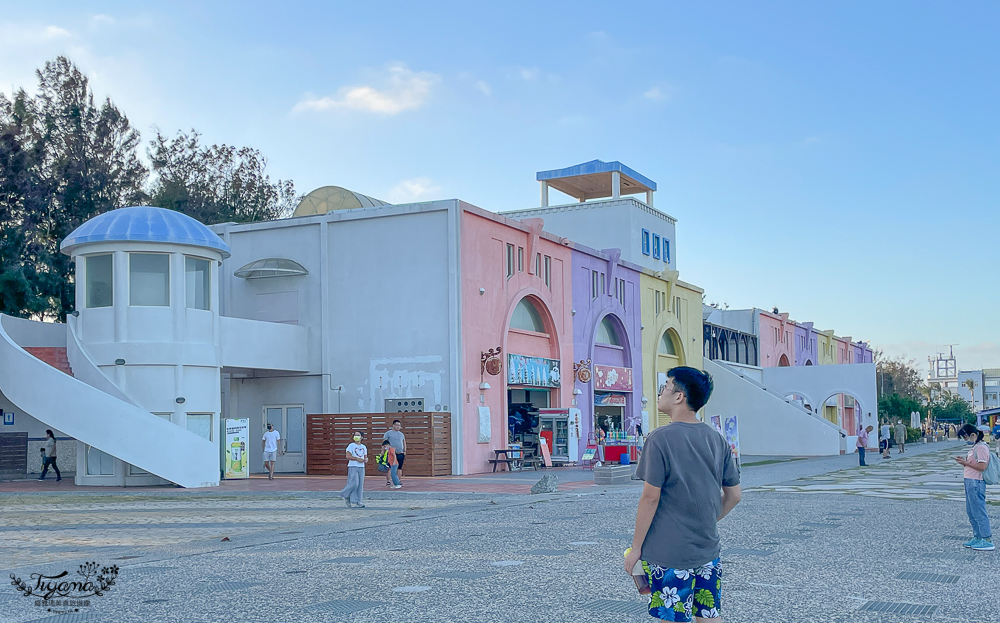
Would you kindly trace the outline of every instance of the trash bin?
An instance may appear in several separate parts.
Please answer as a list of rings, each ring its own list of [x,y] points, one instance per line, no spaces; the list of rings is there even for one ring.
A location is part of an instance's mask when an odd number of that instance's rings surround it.
[[[625,466],[626,466],[630,464],[630,457],[628,452],[625,452],[621,454],[620,459],[620,465]]]

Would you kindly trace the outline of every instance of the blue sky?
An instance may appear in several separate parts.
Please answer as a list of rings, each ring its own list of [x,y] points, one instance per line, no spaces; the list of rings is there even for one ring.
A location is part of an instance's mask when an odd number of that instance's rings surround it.
[[[659,183],[656,205],[679,219],[677,249],[682,278],[706,289],[707,299],[735,307],[778,307],[799,319],[919,360],[955,342],[960,368],[1000,367],[996,283],[1000,185],[1000,36],[1000,8],[991,2],[528,3],[271,3],[18,3],[0,16],[0,88],[34,87],[33,70],[58,54],[67,54],[91,76],[97,94],[110,95],[148,139],[154,125],[167,132],[196,127],[210,141],[258,147],[267,155],[272,176],[293,179],[301,193],[330,183],[396,202],[456,197],[495,211],[538,205],[536,172],[592,160],[619,160]]]

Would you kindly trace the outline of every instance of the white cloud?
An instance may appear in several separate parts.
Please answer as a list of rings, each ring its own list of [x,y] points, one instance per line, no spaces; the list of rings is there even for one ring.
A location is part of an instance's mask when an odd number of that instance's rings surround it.
[[[657,100],[661,100],[666,97],[664,93],[657,87],[652,87],[643,94],[645,98],[650,99]]]
[[[110,15],[102,14],[97,14],[99,15],[94,15],[91,19],[92,22],[96,24],[105,24],[112,25],[116,23],[116,19]]]
[[[46,26],[19,24],[0,24],[0,47],[12,49],[25,46],[32,47],[44,46],[71,38],[73,34],[67,29],[53,25]]]
[[[430,178],[424,177],[419,177],[400,181],[399,183],[390,190],[387,196],[387,200],[395,204],[409,203],[432,199],[436,195],[440,193],[441,187],[433,182]]]
[[[491,89],[488,83],[484,80],[480,80],[475,83],[477,88],[484,94],[488,96],[491,95]]]
[[[588,118],[582,114],[573,114],[571,115],[567,115],[562,117],[557,120],[557,125],[564,126],[572,126],[584,124],[588,122]]]
[[[308,111],[323,111],[333,109],[349,109],[391,115],[421,107],[429,98],[433,86],[440,81],[440,76],[429,72],[414,72],[401,65],[388,66],[386,77],[382,81],[382,88],[366,85],[343,87],[333,96],[317,97],[309,94],[293,108],[293,113]]]
[[[535,79],[540,75],[540,70],[536,67],[532,68],[521,68],[519,71],[521,78],[526,81],[530,81]]]

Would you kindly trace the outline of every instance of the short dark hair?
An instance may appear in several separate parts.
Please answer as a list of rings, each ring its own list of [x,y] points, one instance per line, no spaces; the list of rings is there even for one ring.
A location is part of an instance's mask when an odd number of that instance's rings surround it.
[[[394,421],[393,419],[393,424],[399,423],[401,426],[402,422],[400,420],[396,419]]]
[[[381,445],[384,446],[390,445],[390,442],[386,439],[385,441],[384,439]]]
[[[971,424],[966,424],[960,428],[957,433],[958,437],[963,437],[976,435],[977,437],[976,441],[977,443],[982,441],[984,437],[984,433],[975,426]]]
[[[714,384],[710,374],[687,366],[679,366],[667,371],[667,377],[673,379],[675,390],[681,392],[685,395],[688,406],[696,412],[702,408],[708,400],[713,390]]]

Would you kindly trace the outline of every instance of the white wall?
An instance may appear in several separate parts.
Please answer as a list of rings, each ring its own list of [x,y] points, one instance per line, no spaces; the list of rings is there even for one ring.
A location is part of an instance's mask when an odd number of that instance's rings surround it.
[[[819,417],[810,414],[737,374],[723,364],[704,358],[704,369],[713,375],[714,391],[703,411],[707,422],[711,415],[736,415],[738,420],[741,455],[803,456],[840,455],[844,441],[838,427]]]
[[[803,396],[819,416],[827,399],[840,393],[853,396],[859,403],[862,424],[878,427],[877,393],[875,364],[847,364],[812,366],[776,367],[763,369],[763,381],[768,388],[782,395],[795,394]],[[850,435],[854,435],[856,431],[845,431]]]
[[[677,243],[674,219],[661,211],[631,197],[618,200],[601,200],[555,207],[501,212],[505,216],[519,220],[530,218],[542,218],[545,223],[545,231],[568,238],[575,242],[597,249],[621,248],[621,259],[655,271],[677,268]],[[670,263],[641,254],[641,232],[643,228],[670,240]]]

